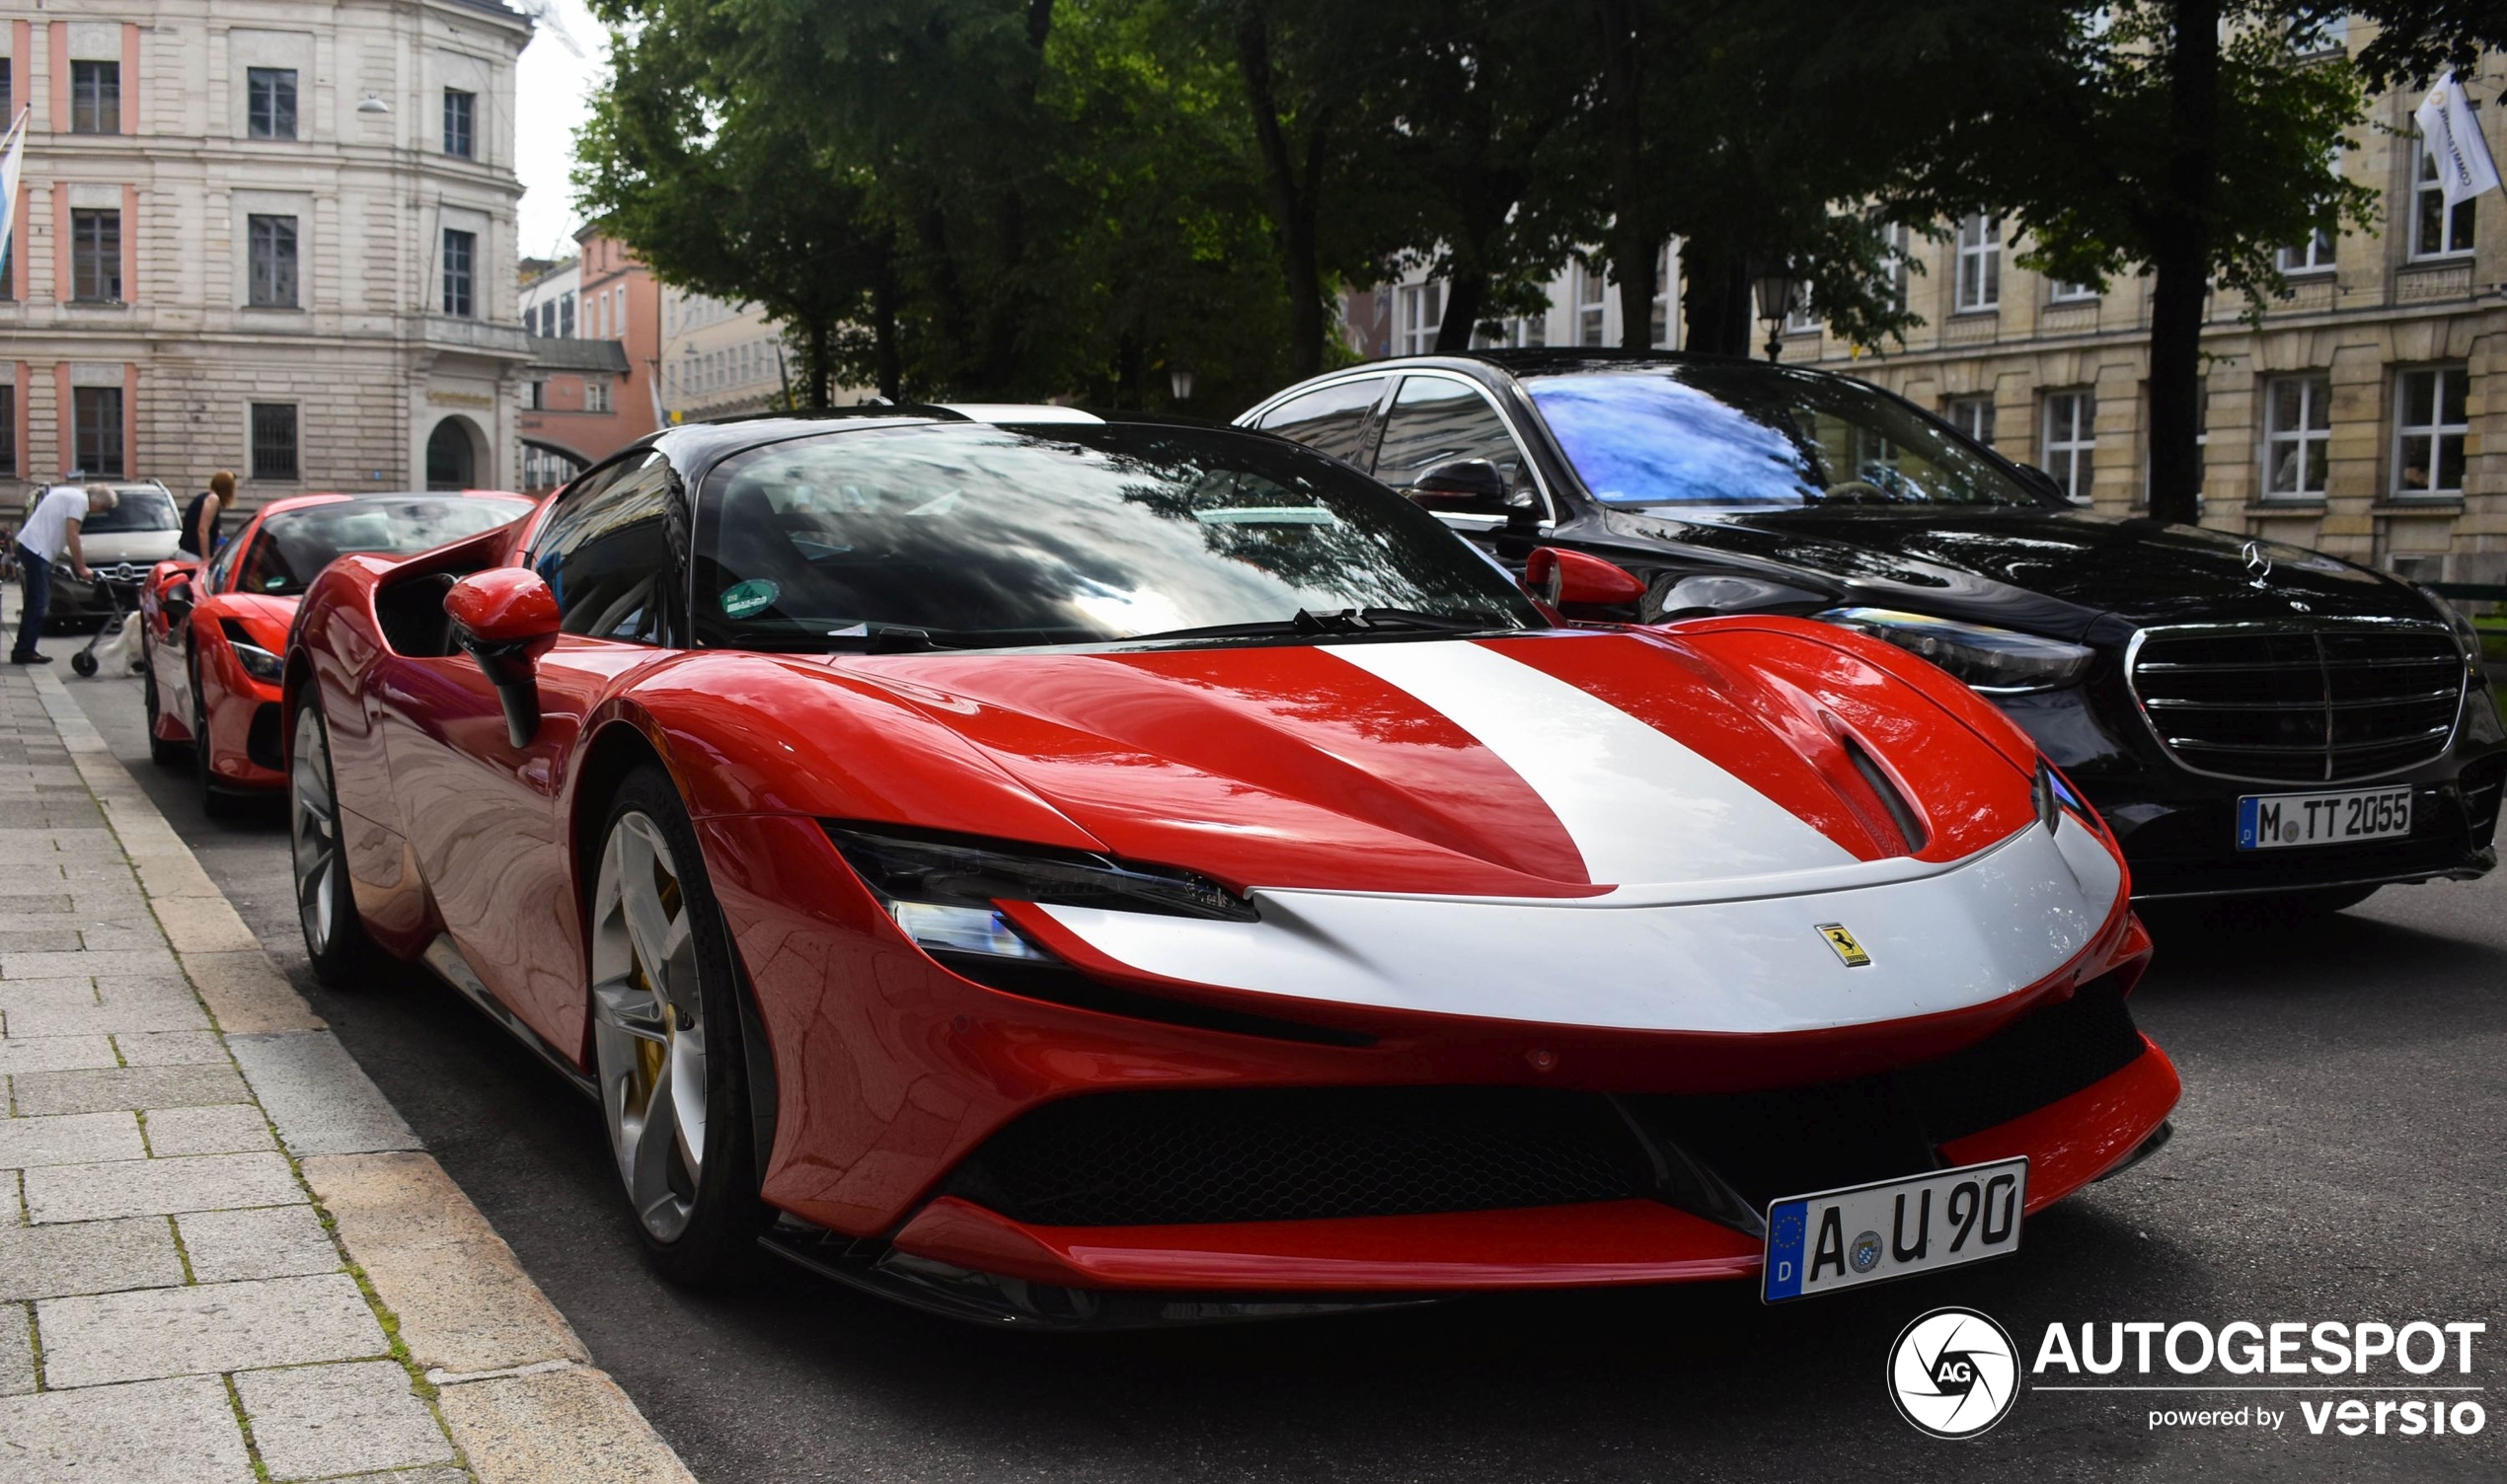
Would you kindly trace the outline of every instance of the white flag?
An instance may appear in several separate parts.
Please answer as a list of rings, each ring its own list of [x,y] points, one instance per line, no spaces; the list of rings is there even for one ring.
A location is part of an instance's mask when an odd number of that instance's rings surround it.
[[[0,142],[0,260],[6,260],[9,256],[6,251],[14,221],[27,122],[32,109],[22,111]]]
[[[2461,82],[2451,72],[2427,97],[2414,115],[2427,146],[2434,159],[2448,209],[2501,185],[2499,175]]]

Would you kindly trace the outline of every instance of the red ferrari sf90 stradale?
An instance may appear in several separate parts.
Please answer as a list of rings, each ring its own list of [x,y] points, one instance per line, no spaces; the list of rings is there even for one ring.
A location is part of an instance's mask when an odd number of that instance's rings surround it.
[[[2157,1147],[2179,1083],[2127,1009],[2149,952],[2111,837],[2019,731],[1960,684],[1897,648],[1825,624],[1734,617],[1642,631],[1568,627],[1420,510],[1333,460],[1256,434],[1104,422],[1056,409],[882,409],[674,428],[581,476],[524,527],[413,557],[345,556],[313,585],[285,668],[295,864],[310,954],[335,979],[374,948],[427,962],[597,1096],[634,1219],[663,1272],[704,1281],[767,1245],[831,1275],[962,1317],[1104,1324],[1269,1314],[1482,1290],[1754,1278],[1778,1300],[2012,1252],[2024,1217]],[[1568,603],[1593,575],[1572,561],[1535,566]]]

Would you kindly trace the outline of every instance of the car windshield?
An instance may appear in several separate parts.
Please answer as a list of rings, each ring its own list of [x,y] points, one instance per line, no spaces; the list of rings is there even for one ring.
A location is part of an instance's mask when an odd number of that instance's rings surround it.
[[[1938,421],[1857,382],[1745,364],[1701,364],[1526,376],[1525,387],[1588,491],[1613,505],[1721,507],[2046,505],[2052,501],[2028,488]]]
[[[1415,506],[1340,464],[1280,440],[1223,430],[1109,425],[1014,428],[950,424],[842,431],[769,445],[725,460],[706,479],[695,540],[694,629],[700,644],[793,650],[1027,645],[1182,636],[1214,629],[1307,633],[1435,623],[1464,630],[1541,627],[1539,614],[1503,574]]]
[[[177,530],[177,513],[171,496],[159,487],[143,486],[115,486],[116,502],[112,509],[87,514],[81,521],[82,534],[89,536]]]
[[[455,496],[360,497],[279,512],[266,518],[238,574],[235,591],[277,596],[301,595],[320,571],[340,556],[356,553],[405,554],[421,552],[518,520],[533,508],[530,501],[517,498]]]

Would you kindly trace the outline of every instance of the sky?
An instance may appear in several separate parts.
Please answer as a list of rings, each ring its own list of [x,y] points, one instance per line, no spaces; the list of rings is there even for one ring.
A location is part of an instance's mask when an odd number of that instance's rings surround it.
[[[519,205],[519,248],[525,256],[562,257],[573,253],[572,233],[578,224],[569,181],[574,132],[589,111],[585,100],[601,75],[606,37],[581,0],[553,0],[563,28],[587,53],[579,58],[545,24],[538,26],[517,66],[517,172],[526,191]],[[538,8],[525,0],[516,9]]]

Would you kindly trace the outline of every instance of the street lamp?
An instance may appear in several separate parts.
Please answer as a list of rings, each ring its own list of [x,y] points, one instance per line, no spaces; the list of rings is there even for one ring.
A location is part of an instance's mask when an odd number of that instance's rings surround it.
[[[1781,359],[1783,327],[1790,306],[1795,281],[1788,265],[1781,261],[1761,270],[1753,279],[1753,289],[1759,318],[1769,326],[1768,355],[1772,362]]]
[[[388,104],[377,95],[369,93],[356,107],[355,111],[362,114],[381,115],[390,113],[391,110]]]
[[[1170,383],[1172,398],[1178,404],[1189,403],[1193,390],[1194,372],[1189,365],[1178,361],[1170,366]]]

